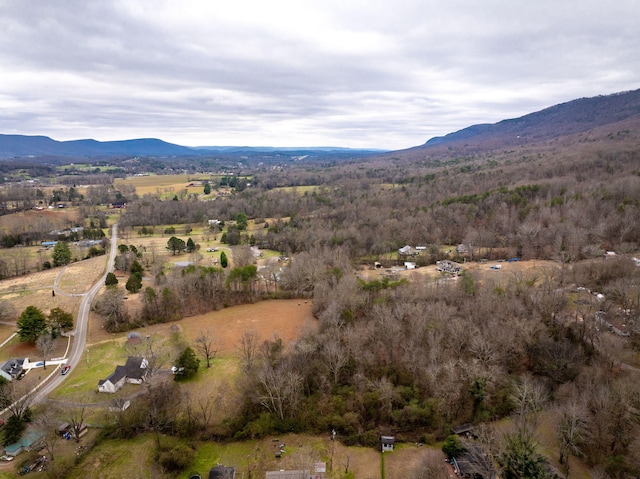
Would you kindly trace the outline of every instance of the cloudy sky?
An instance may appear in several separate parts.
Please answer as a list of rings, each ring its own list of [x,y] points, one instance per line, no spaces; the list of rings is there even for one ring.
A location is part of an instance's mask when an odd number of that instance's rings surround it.
[[[595,1],[589,0],[292,0],[174,1],[152,0],[0,0],[0,134],[46,135],[58,140],[93,138],[101,141],[149,137],[189,146],[208,145],[333,146],[397,149],[420,145],[430,138],[475,124],[512,118],[572,99],[640,88],[640,3],[636,0]]]

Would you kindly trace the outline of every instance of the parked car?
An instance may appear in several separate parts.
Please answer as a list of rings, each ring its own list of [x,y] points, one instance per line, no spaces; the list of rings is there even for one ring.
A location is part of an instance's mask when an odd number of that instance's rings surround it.
[[[61,373],[61,375],[65,375],[70,371],[71,367],[70,365],[66,365],[62,368]]]

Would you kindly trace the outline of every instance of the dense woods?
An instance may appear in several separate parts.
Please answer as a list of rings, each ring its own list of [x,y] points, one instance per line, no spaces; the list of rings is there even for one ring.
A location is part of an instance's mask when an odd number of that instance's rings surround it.
[[[272,432],[336,430],[344,443],[376,446],[380,435],[392,431],[401,441],[442,441],[456,424],[471,422],[493,439],[477,438],[494,463],[508,469],[516,451],[529,451],[533,458],[540,457],[530,435],[540,415],[554,418],[562,474],[569,474],[569,457],[575,457],[615,478],[640,472],[639,429],[635,362],[640,304],[640,270],[632,257],[640,242],[640,182],[637,151],[626,147],[608,151],[570,150],[550,161],[551,153],[526,156],[506,152],[411,163],[402,159],[347,163],[318,170],[304,167],[275,172],[256,171],[251,186],[223,200],[203,202],[194,197],[172,202],[147,196],[131,204],[120,220],[125,232],[170,223],[198,224],[214,217],[232,225],[239,214],[265,225],[261,233],[228,228],[230,244],[253,244],[293,257],[278,281],[280,292],[312,298],[320,332],[286,345],[277,337],[260,345],[252,342],[249,331],[244,340],[245,373],[238,383],[246,399],[241,414],[213,430],[222,437],[253,438]],[[394,265],[396,249],[406,244],[427,245],[429,253],[416,259],[421,265],[457,255],[435,246],[468,244],[467,260],[510,258],[553,260],[558,266],[542,273],[514,273],[505,283],[468,273],[457,281],[366,281],[358,278],[357,269],[375,259]],[[228,278],[240,278],[220,270],[191,267],[178,275],[157,278],[156,287],[145,290],[143,321],[166,320],[259,298],[264,292],[251,285],[255,278],[233,286]],[[615,336],[602,327],[602,314],[625,323],[632,337]],[[498,439],[490,424],[503,417],[513,418],[514,431]],[[166,429],[178,434],[184,430],[185,410]],[[316,185],[298,192],[289,186]],[[604,259],[605,251],[616,251],[616,257]],[[586,291],[601,292],[605,302]]]
[[[570,458],[578,458],[603,477],[637,477],[640,472],[640,392],[638,354],[640,350],[640,155],[637,130],[604,130],[490,150],[460,146],[420,148],[364,159],[346,159],[318,164],[305,162],[276,165],[249,161],[229,173],[208,176],[207,185],[212,194],[224,187],[226,194],[203,199],[197,194],[139,194],[86,174],[92,185],[80,197],[68,186],[57,192],[79,208],[79,222],[99,230],[107,225],[96,205],[128,200],[118,222],[124,239],[164,231],[172,252],[196,252],[196,245],[175,238],[176,225],[207,227],[231,248],[232,267],[206,267],[197,263],[167,272],[155,253],[122,246],[116,261],[117,269],[130,274],[126,289],[142,298],[139,310],[128,310],[123,289],[112,280],[95,305],[109,331],[123,331],[273,297],[311,299],[319,330],[286,344],[279,336],[260,344],[249,330],[237,346],[243,365],[234,385],[243,399],[237,414],[213,423],[214,399],[194,404],[188,397],[188,382],[173,385],[150,379],[146,395],[136,399],[128,412],[118,413],[106,434],[129,438],[142,431],[218,440],[247,439],[294,431],[326,434],[334,429],[342,442],[377,447],[380,434],[394,434],[397,440],[433,444],[447,440],[456,424],[472,423],[484,455],[507,477],[524,477],[516,464],[525,456],[541,467],[539,477],[570,476]],[[365,279],[360,271],[377,261],[388,267],[405,262],[396,251],[405,245],[426,247],[415,260],[419,267],[447,259],[469,262],[510,259],[551,261],[548,267],[489,276],[467,270],[460,276]],[[54,225],[44,223],[17,225],[3,236],[5,246],[36,243],[49,235]],[[550,469],[532,434],[535,426],[543,421],[550,425],[560,468]],[[50,201],[32,188],[13,187],[2,190],[2,202],[22,208]],[[287,264],[260,277],[247,246],[277,251]],[[205,334],[188,352],[210,366],[210,337]],[[12,264],[0,265],[0,277],[26,271],[26,259],[17,252]],[[423,478],[431,465],[424,463],[413,476]],[[211,166],[207,159],[193,160],[189,167]],[[155,160],[152,164],[166,172],[168,160]],[[497,425],[502,418],[510,418],[508,429]],[[466,252],[455,251],[458,244],[466,245]],[[142,286],[142,270],[150,279]]]

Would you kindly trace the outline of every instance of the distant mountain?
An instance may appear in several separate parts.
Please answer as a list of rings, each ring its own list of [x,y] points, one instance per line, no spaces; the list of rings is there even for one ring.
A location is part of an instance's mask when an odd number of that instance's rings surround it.
[[[0,158],[29,157],[71,157],[76,158],[114,156],[124,155],[131,156],[190,156],[202,154],[194,149],[165,142],[158,139],[139,139],[102,142],[90,139],[67,141],[57,141],[45,136],[6,135],[0,134]]]
[[[368,149],[354,149],[335,147],[292,147],[286,148],[268,147],[222,146],[186,147],[170,143],[157,139],[138,139],[102,142],[91,139],[87,139],[67,141],[57,141],[45,136],[6,135],[0,134],[0,158],[32,157],[81,158],[100,158],[122,156],[166,157],[186,157],[191,156],[222,155],[234,157],[244,155],[254,156],[259,155],[275,155],[282,154],[290,156],[313,154],[323,156],[334,154],[341,156],[347,155],[364,156],[382,152],[386,150]]]
[[[633,120],[640,122],[640,90],[632,91],[588,98],[583,98],[556,105],[515,119],[504,120],[494,124],[479,124],[439,137],[432,138],[419,148],[445,146],[466,146],[484,149],[493,146],[507,146],[552,139],[585,132],[608,125]]]

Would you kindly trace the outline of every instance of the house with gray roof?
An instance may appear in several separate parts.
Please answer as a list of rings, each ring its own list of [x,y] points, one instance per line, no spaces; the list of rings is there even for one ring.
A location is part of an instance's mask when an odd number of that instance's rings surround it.
[[[129,356],[124,366],[118,365],[113,373],[105,379],[98,381],[98,392],[114,393],[123,387],[125,383],[141,384],[146,378],[148,363],[147,359],[140,357],[133,357]]]
[[[6,361],[0,368],[0,376],[4,377],[6,380],[10,381],[17,378],[23,371],[25,366],[28,362],[28,358],[13,358]]]

